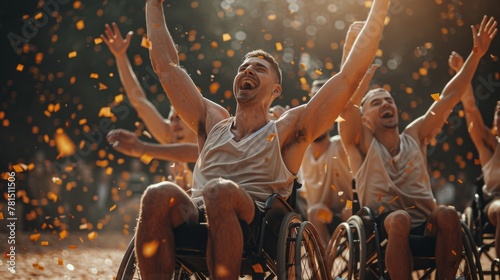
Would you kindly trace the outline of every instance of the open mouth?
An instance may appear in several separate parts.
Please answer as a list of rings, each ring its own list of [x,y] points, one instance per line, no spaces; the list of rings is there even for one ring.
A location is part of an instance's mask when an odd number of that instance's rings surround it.
[[[393,112],[389,111],[385,111],[387,112],[382,113],[381,117],[384,118],[392,118],[394,116]]]
[[[257,86],[255,81],[247,78],[244,78],[241,83],[240,88],[240,89],[247,90],[252,90],[256,88]]]

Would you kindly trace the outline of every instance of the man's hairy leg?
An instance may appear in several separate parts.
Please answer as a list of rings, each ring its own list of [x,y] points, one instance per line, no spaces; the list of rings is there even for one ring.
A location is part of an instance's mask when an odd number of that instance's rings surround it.
[[[427,223],[426,231],[436,238],[436,246],[435,250],[438,279],[455,279],[457,269],[460,262],[462,248],[461,229],[460,220],[458,215],[454,208],[443,206],[437,206],[432,212]]]
[[[170,279],[175,269],[175,248],[173,230],[176,227],[188,221],[193,222],[198,222],[198,211],[185,192],[178,186],[169,182],[162,182],[148,187],[141,200],[141,204],[135,239],[136,256],[137,258],[140,272],[143,279]]]
[[[213,179],[205,187],[203,191],[203,195],[206,207],[207,218],[209,226],[209,235],[207,255],[207,261],[212,279],[237,279],[240,271],[243,248],[243,235],[239,220],[243,220],[250,224],[254,216],[255,206],[251,197],[243,190],[238,187],[234,182],[220,179]]]
[[[384,225],[388,236],[388,240],[385,255],[385,261],[391,279],[411,279],[411,275],[413,263],[413,259],[409,245],[409,235],[411,227],[411,218],[407,212],[399,210],[388,215],[384,221]]]

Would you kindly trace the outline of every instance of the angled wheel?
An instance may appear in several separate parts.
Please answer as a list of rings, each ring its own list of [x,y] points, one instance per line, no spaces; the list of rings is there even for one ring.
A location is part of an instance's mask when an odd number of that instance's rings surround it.
[[[354,259],[354,253],[351,248],[353,245],[353,238],[351,232],[351,228],[349,224],[343,221],[336,229],[332,235],[326,250],[327,260],[328,266],[330,269],[330,273],[331,279],[354,279],[353,273]]]
[[[277,277],[279,280],[284,279],[293,279],[295,276],[295,246],[298,232],[301,222],[300,217],[295,212],[287,213],[281,223],[278,239],[277,265],[278,269],[278,273]]]
[[[361,218],[357,215],[353,215],[348,219],[347,223],[350,225],[352,233],[352,247],[354,260],[353,263],[353,277],[356,279],[365,279],[366,265],[366,253],[367,255],[366,238],[364,224]]]
[[[462,258],[460,262],[459,267],[457,271],[457,276],[462,277],[459,279],[469,279],[473,280],[478,279],[483,279],[483,275],[479,255],[472,234],[466,224],[462,222],[462,241],[463,245]]]
[[[324,247],[319,242],[319,237],[315,228],[310,222],[306,221],[300,224],[298,232],[295,249],[295,267],[296,279],[328,279],[328,273],[326,264]]]
[[[135,245],[134,244],[135,238],[132,238],[127,248],[123,258],[120,264],[117,274],[116,279],[120,280],[141,279],[139,272],[137,267],[136,269]]]
[[[123,258],[121,262],[117,273],[116,280],[123,280],[142,279],[139,270],[137,266],[135,252],[135,238],[132,238],[127,248]],[[172,278],[174,280],[189,280],[190,278],[188,274],[182,269],[176,269]]]

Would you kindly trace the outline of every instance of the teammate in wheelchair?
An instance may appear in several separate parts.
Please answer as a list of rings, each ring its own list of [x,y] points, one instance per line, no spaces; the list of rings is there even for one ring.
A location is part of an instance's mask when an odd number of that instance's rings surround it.
[[[367,92],[369,81],[364,80],[345,108],[341,116],[345,121],[339,124],[340,134],[349,159],[350,168],[355,176],[357,192],[361,206],[366,206],[372,211],[383,234],[387,234],[387,242],[385,250],[385,264],[391,279],[411,279],[413,256],[410,249],[409,238],[410,234],[421,234],[436,238],[435,255],[438,279],[454,279],[460,262],[462,249],[461,225],[458,213],[451,207],[437,206],[433,196],[427,170],[426,149],[429,141],[437,135],[453,108],[460,100],[466,89],[470,84],[480,59],[486,52],[496,32],[496,21],[485,16],[478,30],[473,26],[474,47],[461,69],[444,88],[438,101],[434,102],[426,113],[411,123],[400,134],[398,128],[398,110],[391,94],[385,88],[376,88]]]

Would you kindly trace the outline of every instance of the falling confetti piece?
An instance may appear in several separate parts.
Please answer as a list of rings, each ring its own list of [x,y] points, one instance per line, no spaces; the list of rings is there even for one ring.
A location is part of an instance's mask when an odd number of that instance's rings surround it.
[[[440,93],[433,93],[435,94],[431,94],[431,96],[435,101],[439,101],[440,99]]]
[[[153,160],[153,156],[147,153],[145,153],[142,157],[141,155],[140,161],[147,165],[148,164]]]
[[[276,134],[272,133],[265,139],[268,141],[273,141],[276,136]]]
[[[281,43],[279,42],[277,42],[275,43],[276,51],[282,51],[283,49],[283,47]]]
[[[340,116],[338,116],[335,121],[336,122],[343,122],[346,120]]]
[[[169,201],[169,205],[172,206],[173,206],[175,202],[175,198],[173,197],[171,197]]]
[[[16,70],[20,72],[23,71],[24,67],[24,65],[22,64],[18,64],[16,68]]]
[[[95,38],[94,40],[94,44],[97,45],[101,44],[103,41],[101,38]]]
[[[76,245],[69,245],[68,248],[71,249],[76,249],[79,247]]]
[[[432,223],[428,223],[430,224],[427,224],[427,229],[430,231],[432,231]]]
[[[30,236],[30,240],[36,242],[38,241],[41,235],[40,233],[35,233],[37,234],[31,234]]]
[[[61,129],[58,129],[55,135],[55,143],[60,157],[65,157],[73,155],[76,151],[76,146],[69,136]]]
[[[85,24],[83,20],[79,20],[76,24],[77,31],[78,30],[83,30],[85,26]]]
[[[143,37],[141,42],[141,46],[145,48],[150,49],[152,48],[152,44],[151,41],[150,41],[145,37]]]
[[[352,209],[353,205],[353,204],[351,200],[346,200],[346,204],[345,209]]]
[[[43,17],[43,13],[41,12],[40,12],[38,13],[34,16],[35,21],[36,20],[38,20],[42,18]]]
[[[385,209],[385,207],[381,205],[378,210],[379,216]]]
[[[156,240],[154,240],[150,242],[145,242],[142,249],[142,253],[143,257],[148,258],[149,258],[155,255],[159,245],[159,242]]]
[[[19,173],[27,170],[27,166],[25,164],[19,163],[21,164],[17,164],[13,165],[13,167],[14,171]]]
[[[111,108],[109,107],[102,107],[99,112],[98,115],[100,117],[107,117],[111,118],[115,115],[111,112]]]
[[[457,255],[456,251],[452,249],[451,252],[455,257]]]
[[[394,198],[389,201],[389,204],[393,203],[395,201],[400,197],[396,195]]]
[[[72,51],[74,52],[70,52],[68,55],[68,58],[73,58],[77,56],[77,52],[76,51]]]
[[[92,241],[96,238],[97,238],[98,235],[97,232],[93,231],[88,234],[88,238],[91,242]]]
[[[106,90],[108,88],[105,84],[101,83],[99,83],[99,90]]]
[[[382,197],[382,193],[380,191],[378,194],[377,201],[380,202]]]
[[[110,212],[116,209],[117,205],[115,204],[112,206],[111,206],[109,210]]]
[[[0,220],[3,220],[4,218],[3,212],[0,212]]]
[[[222,35],[222,38],[224,42],[231,40],[231,35],[227,33],[226,33]]]
[[[90,76],[90,78],[94,79],[98,79],[99,75],[96,73],[91,73]]]
[[[41,245],[44,246],[48,246],[49,244],[49,242],[47,241],[41,241]]]
[[[68,231],[66,230],[62,230],[59,234],[60,239],[63,240],[68,236]]]
[[[122,102],[124,99],[124,98],[123,94],[118,94],[120,95],[115,96],[114,100],[117,104]]]

